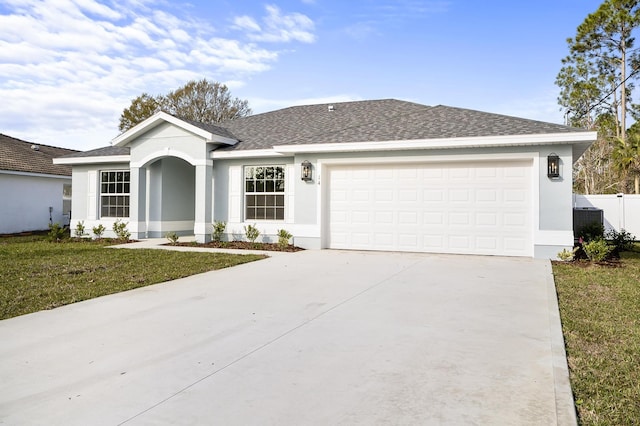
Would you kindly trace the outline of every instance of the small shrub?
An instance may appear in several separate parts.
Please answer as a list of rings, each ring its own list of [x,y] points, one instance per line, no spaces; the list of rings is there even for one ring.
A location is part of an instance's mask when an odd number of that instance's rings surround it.
[[[624,251],[632,251],[634,244],[635,236],[623,229],[619,233],[615,230],[608,231],[606,234],[606,238],[618,253]]]
[[[74,230],[75,236],[78,238],[80,238],[86,235],[84,221],[78,221]]]
[[[169,241],[170,244],[173,245],[177,244],[179,239],[179,238],[178,234],[174,231],[170,231],[172,232],[168,232],[165,236]]]
[[[128,222],[123,222],[119,219],[114,222],[113,226],[113,230],[116,235],[118,239],[125,241],[129,240],[131,235],[127,228],[127,226]]]
[[[223,221],[216,221],[213,223],[212,240],[215,242],[221,242],[222,236],[224,233],[226,229],[227,223]]]
[[[96,239],[101,239],[106,229],[105,228],[102,224],[100,224],[92,228],[93,235],[94,235]]]
[[[293,235],[284,229],[280,229],[279,231],[278,229],[278,246],[282,249],[286,249],[289,244],[289,240],[291,239]]]
[[[260,232],[255,225],[256,224],[252,225],[249,224],[244,227],[245,235],[248,240],[252,243],[255,243],[256,239],[260,236]]]
[[[601,238],[584,243],[582,247],[590,261],[600,262],[606,259],[611,250],[609,246],[605,240]]]
[[[604,227],[601,223],[595,222],[591,222],[581,228],[578,232],[578,237],[582,238],[583,242],[589,242],[595,240],[604,238]]]
[[[569,261],[573,260],[575,255],[578,249],[577,247],[572,250],[563,249],[563,251],[558,253],[557,256],[560,260],[565,261]]]
[[[49,232],[47,235],[47,240],[50,242],[59,242],[64,238],[66,229],[63,227],[58,223],[52,223],[54,224],[49,224]]]

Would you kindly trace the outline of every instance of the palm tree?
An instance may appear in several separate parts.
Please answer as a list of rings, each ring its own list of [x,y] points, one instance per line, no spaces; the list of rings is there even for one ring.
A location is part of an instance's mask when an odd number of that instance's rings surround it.
[[[626,180],[631,175],[634,179],[634,190],[635,194],[640,194],[640,133],[636,132],[627,135],[626,141],[621,138],[615,138],[614,147],[612,155],[615,167],[622,172],[626,187]]]

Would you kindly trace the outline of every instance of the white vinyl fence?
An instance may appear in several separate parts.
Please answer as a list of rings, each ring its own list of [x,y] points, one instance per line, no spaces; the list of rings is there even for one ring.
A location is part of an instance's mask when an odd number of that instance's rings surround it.
[[[573,194],[573,200],[574,208],[595,208],[603,210],[604,214],[604,222],[605,230],[614,230],[619,231],[623,229],[635,236],[636,240],[640,240],[640,195],[620,194],[592,195],[585,195]]]

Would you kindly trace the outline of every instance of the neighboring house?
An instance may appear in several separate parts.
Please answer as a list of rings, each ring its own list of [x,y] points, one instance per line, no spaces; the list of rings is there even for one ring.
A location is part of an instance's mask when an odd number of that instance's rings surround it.
[[[52,158],[79,152],[78,151],[33,143],[0,134],[0,212],[0,234],[18,233],[20,232],[46,230],[50,223],[68,224],[70,219],[71,197],[71,167],[67,165],[53,165]]]
[[[162,237],[167,231],[194,235],[200,242],[209,240],[213,221],[227,221],[227,239],[242,238],[246,224],[256,224],[266,241],[274,241],[279,228],[293,233],[295,245],[307,248],[324,248],[551,257],[573,244],[572,219],[572,165],[596,138],[596,133],[560,125],[445,106],[432,107],[393,99],[292,107],[208,126],[182,119],[160,112],[114,139],[112,146],[55,159],[56,164],[73,165],[73,213],[71,226],[81,219],[89,229],[101,222],[108,230],[119,217],[127,222],[133,238]],[[558,176],[548,177],[548,164]]]

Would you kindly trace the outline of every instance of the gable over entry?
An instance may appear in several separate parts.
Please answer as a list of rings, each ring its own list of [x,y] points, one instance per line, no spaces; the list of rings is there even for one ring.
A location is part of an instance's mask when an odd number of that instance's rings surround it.
[[[183,120],[160,112],[115,139],[112,146],[56,159],[57,164],[72,164],[74,185],[72,226],[82,219],[88,228],[102,222],[108,230],[115,219],[101,215],[104,202],[99,173],[110,170],[129,172],[128,194],[115,178],[115,194],[108,194],[117,214],[123,215],[134,238],[161,237],[168,231],[195,235],[198,241],[209,241],[213,221],[227,222],[225,239],[243,239],[246,225],[256,225],[263,241],[274,242],[282,228],[294,235],[293,244],[310,249],[332,248],[337,249],[387,250],[494,255],[552,257],[573,244],[571,166],[596,138],[596,133],[561,125],[444,106],[429,106],[389,99],[293,107],[228,121],[215,126]],[[547,177],[547,158],[554,158],[554,174]]]

